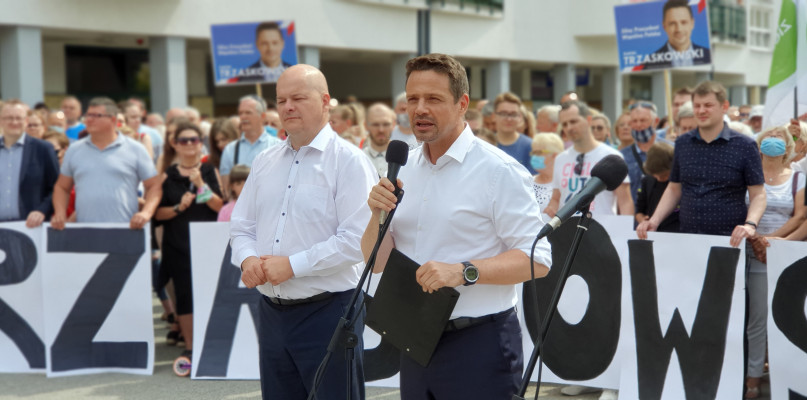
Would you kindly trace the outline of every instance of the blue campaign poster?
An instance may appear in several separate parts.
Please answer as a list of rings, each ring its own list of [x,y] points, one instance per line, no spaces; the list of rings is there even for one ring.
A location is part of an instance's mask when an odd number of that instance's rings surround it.
[[[217,86],[225,86],[243,84],[270,83],[276,82],[281,73],[287,68],[298,63],[295,26],[294,21],[268,21],[249,23],[211,25],[211,42],[215,81]]]
[[[663,0],[621,5],[614,7],[620,68],[624,72],[664,69],[711,64],[709,25],[707,13],[706,0]]]

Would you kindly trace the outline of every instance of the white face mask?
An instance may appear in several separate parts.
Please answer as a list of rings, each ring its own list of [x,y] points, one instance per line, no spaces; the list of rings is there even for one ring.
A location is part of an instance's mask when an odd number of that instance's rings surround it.
[[[401,113],[403,114],[397,114],[396,117],[398,125],[405,129],[410,127],[410,121],[407,114],[405,113]]]

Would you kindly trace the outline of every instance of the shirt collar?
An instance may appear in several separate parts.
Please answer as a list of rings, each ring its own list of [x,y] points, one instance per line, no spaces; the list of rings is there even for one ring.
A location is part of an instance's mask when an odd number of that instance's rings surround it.
[[[116,131],[117,136],[115,140],[109,145],[102,150],[100,149],[98,150],[104,151],[111,148],[119,146],[123,144],[125,140],[125,135],[118,131]],[[81,140],[86,140],[87,144],[97,149],[99,148],[92,142],[90,135]]]
[[[366,144],[365,151],[372,157],[377,158],[381,157],[385,157],[386,150],[382,151],[378,151],[374,150],[370,144]]]
[[[12,147],[21,146],[25,145],[25,139],[27,135],[23,132],[23,133],[17,141]],[[5,139],[3,135],[0,135],[0,146],[5,147]]]
[[[326,123],[323,127],[312,140],[308,145],[300,147],[303,148],[308,147],[316,149],[320,151],[324,151],[335,137],[337,137],[336,133],[331,127],[329,123]],[[288,139],[284,141],[283,145],[292,150],[291,140]]]
[[[268,140],[268,136],[271,136],[264,130],[263,132],[258,138],[255,143],[264,142]],[[241,134],[240,141],[246,142],[247,144],[251,144],[247,138],[246,140],[245,134],[243,131]]]
[[[688,52],[688,51],[693,49],[693,46],[691,41],[689,47],[682,52],[679,52],[673,48],[669,42],[668,40],[667,45],[667,50],[670,52],[679,53],[683,53],[681,54]]]
[[[724,121],[723,128],[720,133],[715,140],[722,139],[729,142],[732,136],[731,131],[728,125]],[[704,141],[700,134],[700,128],[698,127],[694,131],[693,137],[692,135],[693,140],[697,140]]]
[[[472,131],[466,122],[464,128],[459,136],[455,140],[443,156],[438,159],[436,165],[440,165],[446,163],[447,161],[440,162],[447,156],[461,163],[463,162],[475,140],[475,137]],[[428,162],[425,152],[427,148],[421,146],[422,151],[420,156],[420,160]]]

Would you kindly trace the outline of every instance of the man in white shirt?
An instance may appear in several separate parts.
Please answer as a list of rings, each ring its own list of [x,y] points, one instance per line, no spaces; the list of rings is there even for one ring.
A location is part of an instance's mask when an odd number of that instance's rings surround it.
[[[261,153],[253,160],[251,172],[232,214],[231,229],[233,264],[241,266],[243,283],[250,288],[256,287],[264,295],[259,307],[259,337],[261,384],[264,399],[307,399],[319,363],[323,358],[337,323],[348,305],[352,289],[358,284],[361,259],[360,241],[364,225],[370,214],[364,202],[377,176],[370,162],[358,148],[340,139],[328,124],[330,96],[324,75],[311,65],[297,65],[286,70],[277,82],[277,102],[288,140]],[[336,350],[318,391],[318,399],[337,399],[344,397],[347,371],[344,365],[344,351]],[[353,366],[351,388],[352,398],[359,399],[364,396],[362,352],[363,314],[359,313],[353,331],[359,339]]]
[[[409,60],[406,66],[407,112],[415,134],[423,145],[410,152],[407,165],[401,169],[399,182],[407,192],[398,209],[377,255],[376,272],[382,270],[393,246],[420,264],[415,276],[423,290],[431,293],[443,287],[455,287],[461,294],[428,367],[424,368],[404,354],[401,358],[401,399],[450,398],[475,399],[510,399],[518,390],[523,367],[523,357],[519,324],[513,308],[517,302],[515,285],[530,279],[530,249],[535,237],[544,225],[531,186],[531,177],[521,165],[502,151],[476,138],[463,120],[469,101],[469,87],[464,67],[452,57],[440,54],[430,54]],[[372,213],[362,240],[362,249],[366,260],[377,238],[380,212],[395,208],[392,182],[383,177],[370,194],[368,201]],[[534,270],[536,278],[545,276],[551,264],[551,251],[547,239],[541,239],[536,250]]]
[[[395,128],[396,115],[394,111],[383,103],[375,103],[369,107],[367,111],[366,126],[368,132],[369,144],[364,146],[363,151],[371,161],[378,172],[379,176],[386,176],[388,167],[386,160],[386,153],[390,140],[392,130]]]
[[[407,105],[406,97],[406,93],[402,92],[396,97],[395,104],[395,109],[397,124],[393,130],[391,136],[391,140],[399,140],[407,143],[411,150],[419,145],[418,141],[413,132],[406,109]]]
[[[613,154],[623,157],[620,152],[594,139],[590,127],[592,115],[590,110],[585,103],[578,101],[571,101],[563,104],[559,116],[560,124],[574,145],[557,156],[554,163],[553,190],[553,196],[545,210],[550,217],[554,217],[555,213],[576,194],[580,192],[590,177],[592,167],[603,158]],[[590,211],[595,215],[618,215],[634,215],[634,209],[633,201],[630,193],[630,181],[627,176],[624,182],[615,191],[604,191],[596,196],[590,207]]]

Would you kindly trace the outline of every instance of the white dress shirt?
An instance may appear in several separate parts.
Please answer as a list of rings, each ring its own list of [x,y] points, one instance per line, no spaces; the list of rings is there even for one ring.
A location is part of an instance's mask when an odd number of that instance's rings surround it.
[[[368,143],[362,150],[370,160],[376,169],[379,176],[383,177],[387,175],[388,165],[386,158],[386,150],[379,152],[372,148],[372,145]]]
[[[263,151],[253,162],[251,171],[232,214],[231,228],[232,261],[238,267],[249,256],[259,257],[263,255],[288,256],[294,274],[293,278],[276,286],[267,283],[257,287],[265,296],[289,299],[303,299],[325,292],[341,292],[354,288],[358,282],[363,262],[360,241],[371,213],[366,203],[371,188],[378,180],[375,169],[361,150],[343,140],[326,124],[310,144],[295,151],[288,141]]]
[[[399,175],[405,194],[392,220],[390,231],[397,249],[421,265],[429,261],[452,263],[492,257],[513,249],[519,249],[529,256],[532,243],[544,224],[532,187],[532,177],[522,165],[501,150],[475,137],[466,124],[466,128],[434,166],[426,154],[427,150],[424,145],[410,151],[407,165],[402,167]],[[461,294],[451,317],[476,317],[503,311],[517,304],[516,285],[477,284],[470,286],[460,286],[456,288]],[[547,239],[542,239],[536,247],[535,262],[551,267],[551,250]]]

